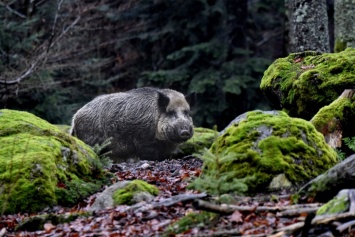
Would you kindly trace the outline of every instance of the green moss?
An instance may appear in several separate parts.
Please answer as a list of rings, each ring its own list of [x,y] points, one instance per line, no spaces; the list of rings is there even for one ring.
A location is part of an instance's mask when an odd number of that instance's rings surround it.
[[[336,39],[335,42],[334,48],[334,52],[337,53],[343,51],[347,48],[347,42],[340,40],[341,39]]]
[[[238,205],[238,200],[235,199],[233,195],[229,194],[224,194],[222,195],[218,197],[217,197],[216,201],[223,204],[234,205]]]
[[[65,200],[66,205],[70,206],[74,205],[79,201],[77,200],[82,200],[98,190],[103,184],[102,180],[92,180],[89,182],[86,181],[81,179],[76,179],[62,183],[64,187],[62,188],[57,188],[55,191],[56,198],[59,200]]]
[[[319,132],[325,135],[327,141],[332,141],[333,146],[337,146],[339,158],[340,160],[342,156],[347,156],[353,154],[353,150],[349,149],[346,143],[335,140],[332,137],[340,132],[343,138],[355,136],[354,124],[355,116],[355,97],[353,94],[353,90],[345,90],[341,96],[329,105],[325,106],[319,110],[317,114],[311,119],[311,121]]]
[[[209,149],[212,144],[215,136],[215,131],[211,129],[199,127],[198,128],[194,128],[194,133],[193,137],[186,142],[180,145],[179,148],[181,150],[181,154],[184,156],[190,155],[196,153],[201,153],[205,148]]]
[[[218,214],[209,212],[202,211],[201,213],[190,213],[174,223],[168,227],[163,236],[172,236],[186,231],[195,227],[203,227],[210,224],[214,219],[218,217]]]
[[[259,111],[254,111],[247,113],[246,118],[237,124],[233,125],[227,129],[224,135],[220,136],[212,146],[212,150],[218,147],[228,153],[236,154],[234,161],[224,164],[223,170],[226,172],[231,171],[235,172],[235,178],[245,178],[251,181],[246,181],[250,192],[265,190],[273,178],[280,174],[285,174],[286,178],[294,185],[299,185],[322,173],[334,165],[337,161],[335,152],[325,143],[324,138],[314,127],[311,123],[302,119],[292,118],[282,112],[278,115],[267,114]],[[214,164],[206,164],[206,169],[214,169]],[[253,175],[257,178],[252,179]]]
[[[55,215],[57,214],[47,214],[41,215],[31,216],[25,219],[18,224],[15,229],[17,231],[34,231],[43,230],[44,228],[44,224],[49,223],[55,225],[72,222],[73,221],[80,217],[87,217],[91,215],[91,213],[85,212],[81,213],[63,214]]]
[[[207,150],[201,155],[197,156],[204,161],[203,174],[199,177],[194,179],[193,182],[188,185],[187,188],[192,189],[199,190],[206,193],[219,196],[219,195],[227,193],[236,193],[240,195],[244,194],[248,189],[247,185],[245,183],[246,179],[238,179],[234,178],[236,171],[224,169],[224,164],[227,164],[234,160],[235,160],[235,153],[230,153],[228,154],[224,151],[220,152],[216,148],[214,153],[211,152],[211,150]],[[209,164],[213,164],[213,169],[206,168]]]
[[[294,53],[285,58],[277,59],[265,72],[261,82],[260,88],[274,105],[278,109],[282,109],[287,112],[290,116],[299,117],[306,119],[312,118],[317,111],[324,106],[329,104],[333,101],[346,89],[351,88],[355,81],[355,67],[354,63],[355,57],[355,49],[349,48],[339,53],[326,53],[322,54],[315,52],[309,51],[301,53]]]
[[[103,182],[107,182],[107,176],[100,167],[97,166],[99,163],[97,156],[90,148],[81,141],[60,131],[57,127],[29,113],[9,110],[0,110],[0,210],[7,212],[31,212],[40,210],[46,207],[59,204],[64,205],[73,204],[73,200],[78,201],[78,198],[70,196],[62,196],[58,198],[57,193],[62,190],[71,191],[72,184],[80,182],[85,182],[92,187],[91,193],[99,189]],[[81,189],[87,189],[83,186],[75,186],[77,192],[81,192]]]
[[[69,125],[59,124],[55,124],[56,127],[61,131],[69,134],[69,133],[71,126]]]
[[[311,119],[312,124],[313,123],[317,130],[323,133],[328,133],[332,132],[337,129],[336,124],[334,120],[338,120],[340,122],[344,124],[351,122],[349,121],[345,121],[355,116],[355,104],[353,99],[345,98],[340,97],[329,105],[324,107],[320,109],[316,115]]]
[[[344,196],[339,196],[341,197],[336,197],[331,200],[327,203],[320,207],[317,212],[317,215],[331,214],[335,214],[342,213],[348,210],[349,208],[349,202],[348,198]]]
[[[142,192],[147,192],[154,196],[158,195],[159,191],[160,190],[156,187],[147,183],[147,182],[140,180],[133,180],[122,189],[120,189],[114,192],[113,196],[113,200],[115,205],[125,205],[123,204],[129,205],[133,204],[132,200],[135,194]]]

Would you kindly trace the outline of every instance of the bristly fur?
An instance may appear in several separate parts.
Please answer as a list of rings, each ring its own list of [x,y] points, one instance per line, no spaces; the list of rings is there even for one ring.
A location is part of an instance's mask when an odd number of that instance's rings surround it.
[[[190,138],[193,134],[193,124],[192,119],[189,114],[190,107],[183,94],[171,89],[158,89],[146,87],[125,92],[103,95],[96,98],[77,111],[73,118],[71,130],[71,134],[79,138],[89,145],[93,146],[102,143],[112,136],[112,143],[109,148],[112,150],[111,159],[117,162],[126,160],[130,158],[136,158],[154,160],[161,160],[169,157],[170,153],[175,150],[178,144],[183,142]]]

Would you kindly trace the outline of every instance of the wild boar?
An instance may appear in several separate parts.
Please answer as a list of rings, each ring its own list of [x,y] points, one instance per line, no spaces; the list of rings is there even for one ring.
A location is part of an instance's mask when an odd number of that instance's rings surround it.
[[[124,92],[102,95],[97,97],[77,111],[73,118],[70,133],[83,141],[89,145],[101,144],[108,139],[112,139],[111,144],[107,147],[111,151],[110,158],[115,162],[125,161],[131,158],[137,158],[151,160],[162,160],[168,158],[172,152],[176,149],[179,144],[191,138],[193,134],[193,123],[190,113],[190,107],[189,102],[194,96],[185,96],[181,93],[170,89],[160,89],[145,87]]]

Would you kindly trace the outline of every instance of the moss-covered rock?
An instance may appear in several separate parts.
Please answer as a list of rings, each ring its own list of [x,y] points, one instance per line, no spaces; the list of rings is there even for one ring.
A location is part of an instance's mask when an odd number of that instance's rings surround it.
[[[260,88],[277,109],[283,109],[291,116],[303,118],[309,120],[317,113],[320,108],[329,104],[339,97],[340,94],[346,89],[352,88],[355,83],[355,49],[349,48],[344,51],[337,53],[321,53],[310,51],[299,53],[294,53],[285,58],[277,59],[265,72],[261,82]]]
[[[69,134],[69,133],[71,126],[70,125],[60,124],[55,124],[55,126],[61,130],[61,131]]]
[[[355,137],[355,90],[348,89],[344,91],[339,98],[335,100],[329,105],[325,106],[319,110],[317,114],[311,119],[311,123],[316,127],[316,129],[324,135],[327,143],[330,144],[334,148],[341,148],[342,151],[347,151],[347,149],[342,142],[343,137]],[[351,154],[354,152],[350,150],[349,153]]]
[[[317,212],[317,215],[336,214],[342,213],[348,211],[350,206],[349,195],[349,190],[347,189],[343,190],[341,190],[334,198],[319,208]]]
[[[79,200],[86,197],[99,189],[104,183],[108,181],[108,174],[103,171],[101,163],[94,152],[86,145],[81,141],[61,131],[55,126],[29,113],[4,109],[0,111],[0,210],[7,213],[22,212],[31,212],[38,211],[44,208],[59,204],[66,206],[75,204]]]
[[[186,142],[182,144],[179,146],[179,150],[178,157],[181,157],[191,155],[195,153],[202,153],[205,148],[209,149],[213,142],[215,137],[215,131],[211,129],[199,127],[198,128],[194,128],[194,133],[193,137]]]
[[[144,199],[147,197],[142,197],[142,195],[150,194],[155,196],[159,194],[159,189],[153,185],[147,183],[147,182],[140,180],[134,180],[130,182],[123,188],[119,189],[113,193],[113,200],[114,204],[119,205],[124,205],[122,204],[130,205],[134,204],[138,202],[137,199],[141,200],[142,198]]]
[[[218,152],[223,151],[225,155],[234,154],[236,158],[231,161],[223,164],[222,169],[222,173],[234,172],[234,176],[229,178],[244,179],[249,188],[248,192],[252,193],[265,190],[265,191],[275,177],[283,174],[283,183],[289,184],[286,179],[294,185],[299,185],[322,173],[337,163],[336,153],[325,143],[324,138],[314,127],[311,123],[302,119],[289,117],[285,112],[272,112],[252,111],[242,115],[243,119],[240,119],[238,123],[230,125],[211,147],[212,152]],[[202,173],[211,171],[216,165],[212,163],[206,163]]]

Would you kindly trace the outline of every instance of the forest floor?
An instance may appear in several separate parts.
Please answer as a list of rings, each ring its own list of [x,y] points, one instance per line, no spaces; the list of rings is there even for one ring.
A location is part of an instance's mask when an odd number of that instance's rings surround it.
[[[267,236],[335,236],[322,234],[330,233],[332,227],[328,225],[310,229],[307,225],[307,216],[314,216],[314,209],[301,211],[302,207],[293,205],[287,193],[281,192],[280,194],[266,195],[258,195],[254,197],[236,197],[235,209],[217,210],[218,214],[203,224],[197,224],[179,234],[174,233],[174,227],[173,223],[190,213],[198,213],[202,211],[196,209],[196,200],[179,201],[169,205],[157,206],[135,211],[124,206],[117,206],[116,208],[101,210],[88,216],[82,216],[67,223],[57,224],[49,222],[42,224],[41,228],[35,229],[31,226],[15,231],[16,227],[26,219],[50,213],[55,215],[62,214],[69,215],[81,213],[85,213],[92,204],[99,193],[96,193],[72,208],[56,207],[40,213],[6,215],[0,216],[0,236],[69,236],[73,237],[92,236],[176,236],[250,236],[258,237]],[[157,186],[160,190],[160,194],[155,198],[153,202],[161,202],[174,196],[184,194],[188,196],[198,194],[186,188],[188,181],[197,176],[201,173],[202,160],[194,158],[186,159],[168,160],[159,162],[149,161],[140,161],[132,163],[114,164],[110,170],[117,178],[115,182],[126,180],[140,179]],[[336,236],[354,236],[348,230],[345,234]],[[211,201],[211,196],[203,199]],[[318,208],[319,204],[310,204]]]

